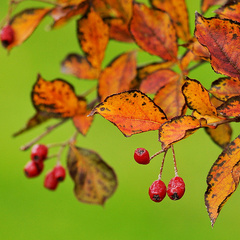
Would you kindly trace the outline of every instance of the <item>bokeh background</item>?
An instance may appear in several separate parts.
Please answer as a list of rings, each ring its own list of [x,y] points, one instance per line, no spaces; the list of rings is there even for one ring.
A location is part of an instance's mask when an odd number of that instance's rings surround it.
[[[96,239],[110,240],[151,239],[216,239],[221,240],[237,238],[240,234],[239,222],[240,208],[239,200],[240,196],[239,190],[234,194],[224,207],[213,229],[211,228],[210,221],[204,203],[204,193],[206,189],[206,177],[211,166],[221,152],[220,148],[213,143],[202,129],[187,139],[175,145],[175,149],[179,172],[180,176],[186,181],[186,195],[179,201],[174,202],[167,198],[162,202],[158,204],[151,201],[148,195],[148,189],[152,182],[157,179],[163,155],[157,157],[147,166],[139,166],[133,159],[133,153],[136,147],[146,147],[152,155],[161,148],[156,132],[143,133],[126,139],[118,129],[98,115],[95,119],[87,137],[79,136],[78,141],[79,146],[96,150],[115,170],[118,176],[119,186],[112,198],[106,202],[104,207],[84,204],[77,201],[73,193],[73,183],[68,175],[66,180],[54,193],[43,188],[43,182],[46,171],[54,166],[56,160],[46,161],[45,172],[36,179],[27,179],[23,173],[23,167],[30,158],[30,151],[22,152],[18,148],[45,130],[48,125],[57,122],[52,120],[16,138],[11,137],[13,133],[20,129],[35,112],[30,100],[30,93],[38,73],[49,80],[59,77],[65,79],[74,85],[79,94],[97,83],[93,81],[86,81],[62,74],[60,70],[60,63],[68,53],[80,51],[75,32],[76,26],[73,20],[64,27],[58,30],[48,31],[52,19],[46,18],[30,38],[22,46],[14,48],[9,55],[1,46],[0,51],[0,103],[1,115],[0,136],[1,140],[0,177],[0,240],[22,240],[31,239],[35,240]],[[44,143],[61,142],[69,138],[75,130],[70,121],[53,132],[40,142]],[[210,87],[211,82],[219,77],[214,73],[208,63],[189,74],[191,78],[199,79],[206,88]],[[103,65],[107,64],[117,55],[128,49],[136,48],[136,46],[111,41],[107,49]],[[174,175],[172,156],[168,153],[162,179],[166,184]],[[200,1],[187,0],[192,33],[194,29],[194,13],[200,9]],[[157,60],[157,58],[140,52],[138,58],[139,64]],[[0,7],[0,16],[1,20],[6,14],[8,5],[7,0],[1,0]],[[30,6],[42,6],[43,4],[28,1],[19,6],[18,10]],[[238,135],[239,125],[234,125],[234,138]],[[64,166],[66,161],[66,151],[62,159]],[[210,9],[208,16],[213,15]]]

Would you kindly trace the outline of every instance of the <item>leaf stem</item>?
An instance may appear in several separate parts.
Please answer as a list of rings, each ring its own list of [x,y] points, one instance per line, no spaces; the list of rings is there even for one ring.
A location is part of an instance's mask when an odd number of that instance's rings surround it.
[[[47,135],[52,131],[58,127],[59,126],[66,122],[69,119],[63,119],[63,120],[54,125],[51,126],[46,129],[47,130],[32,140],[28,143],[20,147],[20,150],[24,151],[28,149],[37,142]]]

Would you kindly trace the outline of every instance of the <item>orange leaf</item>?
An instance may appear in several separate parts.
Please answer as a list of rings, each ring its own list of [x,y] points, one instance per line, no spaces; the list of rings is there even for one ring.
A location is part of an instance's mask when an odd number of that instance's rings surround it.
[[[154,102],[164,111],[167,116],[168,120],[174,117],[182,115],[185,105],[185,100],[182,91],[183,80],[181,76],[177,74],[179,76],[172,81],[161,87],[157,93],[154,98]]]
[[[72,119],[75,126],[80,133],[85,136],[87,133],[92,123],[93,119],[93,117],[87,115],[91,112],[89,111],[85,112],[87,113],[75,115]]]
[[[186,138],[192,134],[198,129],[201,127],[200,121],[195,118],[196,117],[190,116],[179,116],[174,118],[173,118],[169,121],[166,122],[160,127],[159,132],[159,140],[162,144],[162,149],[166,149],[170,147],[170,145],[179,141]]]
[[[184,96],[187,104],[190,109],[195,110],[201,115],[203,116],[208,115],[213,116],[217,116],[217,113],[216,109],[211,103],[209,95],[207,91],[201,84],[201,83],[196,80],[190,79],[188,78],[186,82],[184,84],[182,90]]]
[[[172,62],[161,62],[159,63],[155,63],[144,65],[145,66],[138,67],[137,72],[137,78],[141,80],[145,78],[150,74],[156,71],[161,69],[165,69],[169,68],[173,65],[175,64]]]
[[[136,90],[132,90],[107,97],[103,102],[99,104],[92,110],[91,115],[98,113],[111,122],[117,126],[122,133],[126,136],[130,136],[134,134],[143,132],[147,131],[156,130],[167,120],[166,116],[162,110],[146,95]]]
[[[146,78],[142,79],[142,81],[140,87],[140,91],[144,92],[145,93],[151,93],[155,94],[160,88],[169,83],[179,78],[179,74],[169,69],[160,69],[146,76]]]
[[[70,175],[73,180],[75,184],[74,191],[76,196],[78,200],[85,203],[96,204],[104,205],[105,201],[114,193],[117,187],[117,178],[115,173],[113,169],[106,163],[103,160],[97,153],[91,150],[86,149],[73,146],[70,147],[67,160],[67,164]]]
[[[189,40],[191,36],[190,33],[189,24],[189,20],[187,8],[185,1],[186,0],[151,0],[151,4],[155,7],[162,10],[166,11],[170,16],[173,21],[174,26],[177,32],[178,37],[185,41]]]
[[[87,1],[85,0],[56,0],[56,3],[63,6],[70,6],[77,5],[82,4],[80,3]]]
[[[118,41],[127,42],[129,43],[134,42],[134,41],[131,34],[130,33],[128,24],[130,23],[126,22],[125,22],[121,19],[105,19],[105,22],[108,24],[109,28],[109,34],[110,38]]]
[[[207,47],[210,53],[211,57],[211,64],[214,70],[219,73],[235,78],[240,78],[240,63],[239,61],[240,49],[235,46],[240,46],[240,40],[238,36],[240,35],[240,26],[237,22],[233,22],[229,20],[224,20],[216,18],[212,18],[208,19],[196,13],[196,24],[195,35],[199,42],[203,45]]]
[[[126,53],[119,56],[102,71],[99,78],[99,84],[98,91],[100,98],[101,96],[101,101],[102,101],[108,96],[112,94],[121,92],[129,90],[132,82],[136,75],[136,52],[128,52],[130,53]]]
[[[88,3],[87,2],[83,2],[82,4],[70,6],[64,7],[57,7],[53,9],[50,13],[51,17],[54,19],[54,23],[52,24],[52,28],[55,28],[60,27],[67,23],[69,20],[75,16],[77,16],[81,15],[85,13],[88,7]]]
[[[74,88],[68,83],[63,80],[58,79],[51,81],[45,81],[39,74],[37,81],[33,87],[32,94],[32,101],[34,106],[37,110],[45,113],[50,117],[57,117],[64,118],[71,117],[75,116],[79,109],[78,110],[79,105],[78,100],[74,92]]]
[[[227,124],[222,124],[217,126],[215,129],[209,128],[205,128],[206,131],[214,142],[222,148],[224,148],[229,144],[231,140],[232,130],[229,124],[225,123]]]
[[[187,68],[191,62],[196,60],[196,56],[191,52],[193,51],[188,50],[182,57],[180,61],[180,65],[181,69],[184,73],[184,75],[188,75],[188,70]]]
[[[221,115],[229,117],[239,117],[240,115],[240,96],[236,96],[227,100],[227,101],[217,108],[217,110]]]
[[[91,9],[85,17],[81,18],[78,22],[78,36],[79,42],[83,51],[85,52],[88,60],[94,68],[101,69],[101,64],[104,57],[105,50],[107,46],[109,38],[109,30],[108,25],[103,22],[103,21],[97,13]]]
[[[11,19],[10,24],[14,32],[14,41],[7,47],[8,49],[9,50],[14,47],[21,44],[30,36],[37,27],[42,19],[43,19],[50,10],[49,8],[38,8],[34,9],[27,9],[17,14]]]
[[[62,73],[71,74],[81,79],[96,79],[99,77],[100,71],[100,70],[93,67],[92,66],[85,57],[82,56],[77,54],[70,54],[62,61],[61,66]]]
[[[217,13],[221,17],[226,19],[226,18],[231,20],[234,21],[240,22],[240,2],[234,2],[236,3],[230,2],[220,8],[216,10],[215,9],[215,13]]]
[[[213,82],[211,87],[210,92],[211,93],[217,98],[223,101],[225,101],[234,96],[240,95],[240,81],[236,80],[238,79],[230,78],[219,78],[219,79]]]
[[[144,50],[151,54],[156,55],[164,59],[164,60],[175,61],[177,60],[177,49],[178,51],[177,43],[176,32],[174,27],[168,14],[165,12],[158,10],[154,10],[149,8],[143,4],[134,3],[133,11],[133,15],[132,19],[130,23],[130,30],[137,44]]]
[[[199,120],[205,119],[206,121],[204,125],[202,122],[202,125],[206,126],[204,127],[216,128],[217,125],[221,123],[224,118],[221,117],[216,115],[202,115],[197,112],[198,111],[193,111],[192,116],[193,116]]]
[[[228,0],[202,0],[202,2],[201,9],[204,14],[211,6],[217,5],[221,5],[225,4]]]
[[[238,136],[235,140],[230,143],[224,150],[213,165],[208,175],[207,180],[208,187],[205,196],[205,202],[209,216],[211,220],[212,226],[213,226],[222,208],[232,194],[236,189],[238,185],[239,179],[236,175],[237,173],[235,166],[238,165],[240,157],[240,137]]]
[[[34,116],[28,120],[28,121],[25,127],[21,129],[17,132],[12,135],[15,137],[33,128],[50,119],[50,117],[45,114],[41,112],[36,112]]]

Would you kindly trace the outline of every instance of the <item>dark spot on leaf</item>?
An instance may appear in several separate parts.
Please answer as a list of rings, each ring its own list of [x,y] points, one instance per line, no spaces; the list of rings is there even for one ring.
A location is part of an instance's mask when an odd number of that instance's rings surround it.
[[[100,107],[100,111],[104,111],[105,109],[103,106],[101,109]]]

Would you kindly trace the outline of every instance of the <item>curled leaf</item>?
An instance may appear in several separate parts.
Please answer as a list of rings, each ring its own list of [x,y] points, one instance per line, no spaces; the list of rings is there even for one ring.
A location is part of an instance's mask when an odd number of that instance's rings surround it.
[[[205,194],[205,202],[209,216],[211,220],[212,226],[213,226],[222,208],[227,201],[236,189],[238,185],[239,181],[239,166],[237,170],[236,168],[239,164],[240,154],[240,135],[235,140],[230,143],[224,150],[213,165],[207,177],[207,182],[208,186],[207,190]]]
[[[236,79],[227,77],[229,78],[220,78],[212,83],[210,91],[215,97],[223,101],[227,101],[229,98],[240,95],[240,81]]]
[[[240,78],[240,63],[239,61],[240,49],[235,47],[240,45],[240,40],[238,36],[240,35],[240,24],[226,19],[212,18],[205,18],[196,12],[196,23],[195,35],[199,42],[203,45],[207,47],[210,53],[211,57],[211,64],[214,70],[219,73],[235,78]]]
[[[104,205],[105,201],[115,192],[117,185],[117,178],[115,173],[113,169],[107,164],[103,160],[96,152],[87,149],[81,148],[74,146],[70,146],[67,160],[67,164],[70,175],[73,180],[75,184],[74,191],[76,198],[80,201],[85,203],[96,204]]]
[[[156,55],[168,61],[176,61],[177,57],[177,49],[178,51],[177,43],[176,32],[174,27],[168,14],[165,12],[158,10],[154,10],[149,8],[143,4],[134,3],[133,8],[133,16],[130,23],[130,30],[137,44],[144,50],[151,54]]]
[[[167,120],[166,116],[162,110],[146,95],[140,92],[141,91],[132,90],[107,97],[103,102],[99,104],[92,110],[91,115],[98,113],[111,122],[117,126],[122,133],[126,136],[131,136],[131,135],[147,131],[156,130]]]
[[[14,41],[7,47],[9,51],[12,48],[21,44],[30,36],[37,27],[41,21],[46,15],[50,10],[49,8],[34,8],[32,9],[26,9],[21,12],[17,14],[11,19],[10,24],[14,32]]]
[[[62,118],[71,117],[75,116],[79,109],[79,105],[77,96],[75,94],[73,86],[63,80],[58,79],[51,81],[46,81],[39,75],[35,84],[32,91],[32,101],[36,110],[45,113],[49,117],[58,117]]]
[[[80,55],[76,54],[70,54],[62,61],[61,66],[62,73],[71,74],[81,79],[89,79],[89,80],[98,78],[100,73],[100,69],[97,69],[92,66],[86,58]]]
[[[115,93],[117,93],[125,91],[130,90],[131,83],[135,77],[136,75],[136,53],[137,52],[133,51],[131,52],[125,53],[119,56],[104,69],[101,73],[99,79],[98,93],[101,98],[102,102],[106,97]]]
[[[186,138],[192,134],[198,129],[202,126],[199,120],[192,116],[179,116],[174,118],[173,118],[169,121],[166,122],[160,127],[159,132],[159,140],[162,144],[162,149],[166,149],[170,147],[170,145],[179,141]]]

